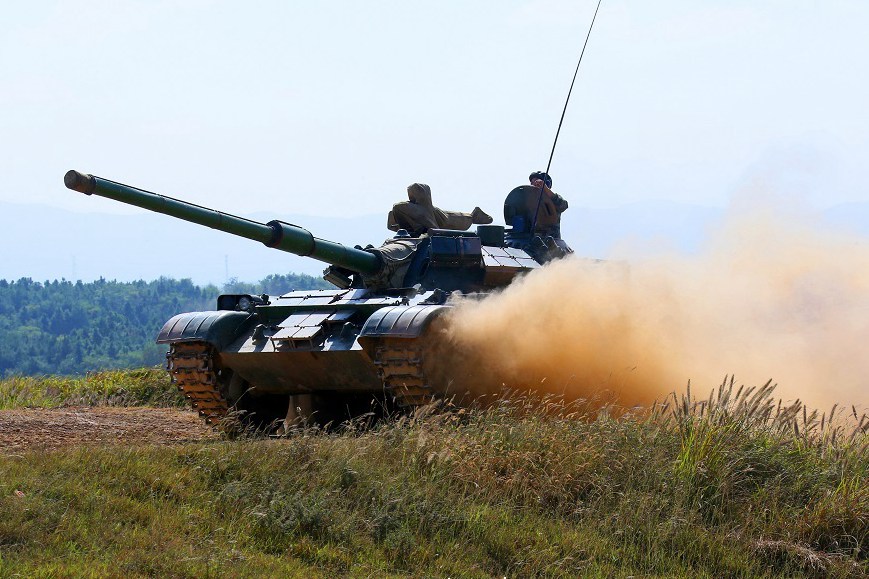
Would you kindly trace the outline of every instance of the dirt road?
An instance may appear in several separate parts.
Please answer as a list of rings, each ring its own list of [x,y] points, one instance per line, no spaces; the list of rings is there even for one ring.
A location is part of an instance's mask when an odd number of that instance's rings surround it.
[[[215,439],[218,435],[195,414],[188,410],[136,407],[132,408],[108,407],[71,407],[73,408],[0,410],[0,455],[35,448],[59,449],[67,446],[129,444],[168,444]]]

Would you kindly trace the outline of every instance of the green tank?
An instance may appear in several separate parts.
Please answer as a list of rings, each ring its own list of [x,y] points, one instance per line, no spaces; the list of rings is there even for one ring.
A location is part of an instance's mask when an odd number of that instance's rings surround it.
[[[572,252],[563,241],[529,231],[540,190],[528,186],[515,188],[506,198],[504,216],[512,226],[482,225],[474,232],[435,229],[415,237],[402,230],[378,247],[351,247],[318,238],[302,227],[277,220],[261,223],[73,170],[64,175],[65,187],[85,194],[102,196],[260,242],[269,247],[328,263],[323,276],[337,289],[292,291],[278,296],[221,294],[213,311],[180,313],[167,321],[157,336],[157,343],[168,345],[167,368],[172,380],[208,424],[218,424],[229,414],[256,428],[304,418],[327,424],[385,408],[411,409],[428,403],[434,398],[461,393],[444,359],[462,353],[446,351],[437,341],[435,329],[451,306],[450,298],[455,292],[483,296],[552,259]]]

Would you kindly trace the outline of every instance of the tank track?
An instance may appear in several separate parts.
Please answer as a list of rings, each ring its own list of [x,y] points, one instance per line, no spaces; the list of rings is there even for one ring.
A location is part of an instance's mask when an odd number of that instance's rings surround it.
[[[167,355],[167,370],[172,381],[190,402],[193,409],[210,425],[218,425],[228,414],[228,403],[219,390],[218,373],[214,365],[212,346],[205,342],[180,342],[172,344]],[[423,352],[421,347],[409,344],[411,340],[386,338],[376,348],[374,362],[378,369],[384,388],[401,408],[412,409],[431,403],[435,394],[427,382],[423,366]]]
[[[393,338],[385,338],[375,349],[375,364],[381,377],[385,391],[393,397],[397,404],[402,408],[411,409],[426,405],[432,401],[434,393],[431,387],[427,382],[423,366],[423,352],[421,347],[413,344],[413,340]]]
[[[180,342],[171,344],[167,357],[167,370],[172,381],[190,402],[193,409],[210,425],[218,425],[228,412],[227,402],[219,390],[218,373],[214,365],[212,346],[205,342]]]

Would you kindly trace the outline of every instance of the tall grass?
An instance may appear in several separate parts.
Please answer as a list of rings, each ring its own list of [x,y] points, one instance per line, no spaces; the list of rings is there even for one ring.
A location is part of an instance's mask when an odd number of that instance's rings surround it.
[[[156,368],[144,368],[136,370],[119,370],[90,373],[83,377],[53,376],[34,377],[16,376],[0,380],[0,409],[7,409],[28,407],[43,408],[84,405],[181,407],[186,405],[183,397],[171,383],[165,370]]]
[[[482,410],[433,409],[366,428],[349,425],[337,432],[298,427],[284,440],[247,439],[174,447],[103,448],[59,453],[30,453],[0,461],[0,575],[37,575],[290,576],[654,576],[693,577],[866,576],[869,570],[869,423],[855,409],[818,414],[776,403],[772,386],[738,389],[731,380],[707,397],[675,396],[647,412],[622,413],[532,396],[506,398]]]

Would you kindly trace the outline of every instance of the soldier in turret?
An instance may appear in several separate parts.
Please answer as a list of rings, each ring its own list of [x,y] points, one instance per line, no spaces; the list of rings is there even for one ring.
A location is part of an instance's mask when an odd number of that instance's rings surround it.
[[[508,246],[526,251],[540,263],[546,262],[572,253],[570,247],[561,237],[560,221],[561,215],[568,207],[567,201],[551,189],[552,179],[547,173],[538,171],[529,175],[529,185],[523,185],[515,188],[508,194],[504,204],[504,218],[508,228],[506,242]]]
[[[431,229],[467,230],[473,224],[491,224],[494,219],[476,206],[471,213],[467,213],[443,210],[433,205],[430,188],[427,184],[413,183],[407,187],[409,201],[396,203],[389,213],[387,226],[391,231],[406,230],[413,235],[420,235]]]
[[[542,198],[539,203],[538,214],[536,217],[538,233],[551,236],[556,239],[561,239],[560,224],[560,218],[562,213],[568,209],[568,202],[559,195],[551,190],[552,182],[551,178],[547,173],[540,171],[535,171],[529,175],[529,181],[531,185],[539,190],[542,189]],[[546,219],[541,219],[541,212],[546,215]]]

